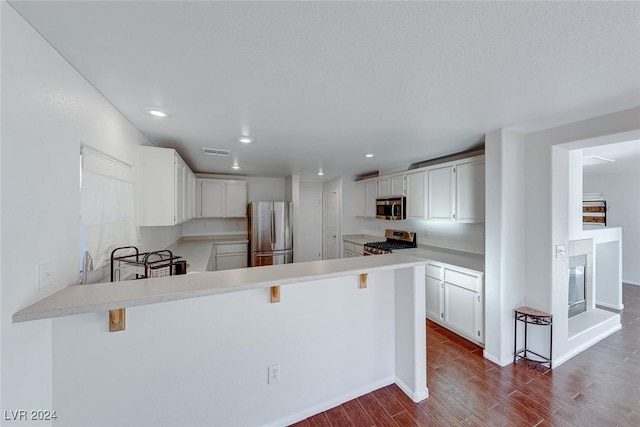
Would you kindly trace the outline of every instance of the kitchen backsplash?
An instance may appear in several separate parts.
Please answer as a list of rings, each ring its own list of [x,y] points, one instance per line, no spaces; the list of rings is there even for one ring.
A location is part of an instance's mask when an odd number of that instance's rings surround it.
[[[409,220],[399,221],[389,221],[359,218],[355,221],[359,229],[352,232],[357,233],[361,233],[379,236],[383,236],[386,228],[407,231],[412,231],[417,233],[417,241],[419,245],[426,245],[475,253],[484,254],[484,223],[474,224],[432,221]],[[428,236],[424,234],[426,229]]]

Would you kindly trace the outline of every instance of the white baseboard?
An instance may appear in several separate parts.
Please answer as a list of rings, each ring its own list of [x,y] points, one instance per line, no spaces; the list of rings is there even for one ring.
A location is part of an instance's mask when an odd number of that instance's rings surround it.
[[[506,366],[512,363],[513,361],[513,356],[502,358],[496,356],[487,352],[486,350],[487,349],[483,350],[483,357],[496,364],[502,367]]]
[[[425,390],[421,391],[412,391],[410,387],[409,387],[400,379],[396,376],[395,381],[396,385],[415,402],[418,403],[428,398],[429,396],[428,388],[425,387]]]
[[[597,301],[596,302],[596,306],[600,306],[616,310],[622,310],[624,309],[624,305],[622,304],[617,305],[605,303]]]
[[[376,390],[394,383],[397,379],[393,377],[388,377],[331,399],[308,408],[291,415],[282,418],[264,425],[267,427],[279,427],[294,424],[307,418],[340,405],[346,402]]]
[[[640,286],[640,282],[638,282],[626,280],[622,279],[624,280],[622,280],[623,284],[628,284],[638,286]]]
[[[554,369],[581,352],[587,349],[603,339],[614,333],[618,331],[622,328],[623,325],[617,324],[588,341],[577,347],[565,354],[558,358],[554,358],[552,364],[552,368]]]

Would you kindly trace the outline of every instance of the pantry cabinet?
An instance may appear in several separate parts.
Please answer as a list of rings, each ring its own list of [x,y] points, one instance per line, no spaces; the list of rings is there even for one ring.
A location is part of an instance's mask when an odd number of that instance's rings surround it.
[[[137,183],[138,203],[138,218],[140,226],[172,226],[189,220],[194,209],[193,204],[195,200],[190,196],[189,177],[192,172],[175,150],[166,148],[143,146],[138,148],[138,179]]]
[[[426,310],[427,318],[478,344],[484,344],[484,298],[483,273],[446,264],[434,263],[430,261],[426,266],[425,272],[426,300]]]
[[[247,189],[245,181],[210,179],[198,179],[196,185],[196,216],[200,218],[241,218],[246,217],[247,201]]]

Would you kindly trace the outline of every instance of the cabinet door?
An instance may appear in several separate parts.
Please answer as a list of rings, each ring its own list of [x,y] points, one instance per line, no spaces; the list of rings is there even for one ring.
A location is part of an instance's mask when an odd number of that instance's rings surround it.
[[[426,171],[409,174],[406,177],[406,206],[407,210],[406,215],[406,219],[426,219],[427,208],[426,203]]]
[[[366,207],[365,182],[355,182],[353,189],[353,196],[352,200],[354,205],[353,213],[354,211],[354,216],[359,216],[364,217],[366,214]]]
[[[200,198],[201,208],[200,217],[207,218],[220,218],[224,217],[224,181],[203,179],[201,182],[201,194]]]
[[[376,214],[376,201],[378,188],[377,187],[377,181],[375,180],[365,182],[365,217],[375,218]]]
[[[452,284],[448,282],[444,282],[444,321],[457,332],[475,341],[479,341],[481,337],[481,333],[478,326],[478,319],[479,317],[477,299],[478,300],[478,293],[462,287]]]
[[[391,177],[389,181],[390,181],[390,196],[405,196],[405,175],[403,174],[401,175],[396,175]]]
[[[441,280],[427,276],[425,276],[426,294],[425,292],[426,306],[426,313],[427,317],[442,322],[444,318],[442,307],[443,282]]]
[[[383,178],[379,178],[377,181],[378,190],[377,191],[377,197],[388,197],[391,193],[390,183],[390,179],[387,177]]]
[[[138,204],[138,220],[140,226],[171,226],[175,224],[175,163],[176,154],[174,150],[156,147],[140,146],[138,150],[138,173],[137,182]]]
[[[226,183],[225,215],[226,217],[235,218],[246,217],[247,205],[246,182],[242,181],[231,181]]]
[[[442,220],[455,221],[455,170],[453,165],[428,170],[428,220]]]
[[[456,164],[456,218],[458,222],[465,222],[469,223],[480,222],[484,222],[485,202],[485,164],[484,159],[472,161],[467,163]]]
[[[247,267],[247,254],[245,253],[240,254],[240,253],[230,254],[218,254],[216,257],[216,271],[243,268]]]
[[[186,166],[177,155],[174,162],[174,198],[175,202],[174,213],[174,224],[178,224],[185,221],[185,178]]]

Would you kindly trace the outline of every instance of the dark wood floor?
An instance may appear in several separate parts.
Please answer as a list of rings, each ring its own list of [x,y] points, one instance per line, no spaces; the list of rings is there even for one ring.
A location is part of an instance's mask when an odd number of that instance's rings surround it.
[[[576,356],[554,370],[536,369],[522,362],[502,368],[483,358],[481,348],[430,322],[427,323],[427,383],[431,398],[415,405],[396,385],[385,387],[302,421],[295,426],[541,426],[571,426],[586,427],[623,426],[640,427],[640,286],[624,285],[624,309],[621,313],[623,329]]]

